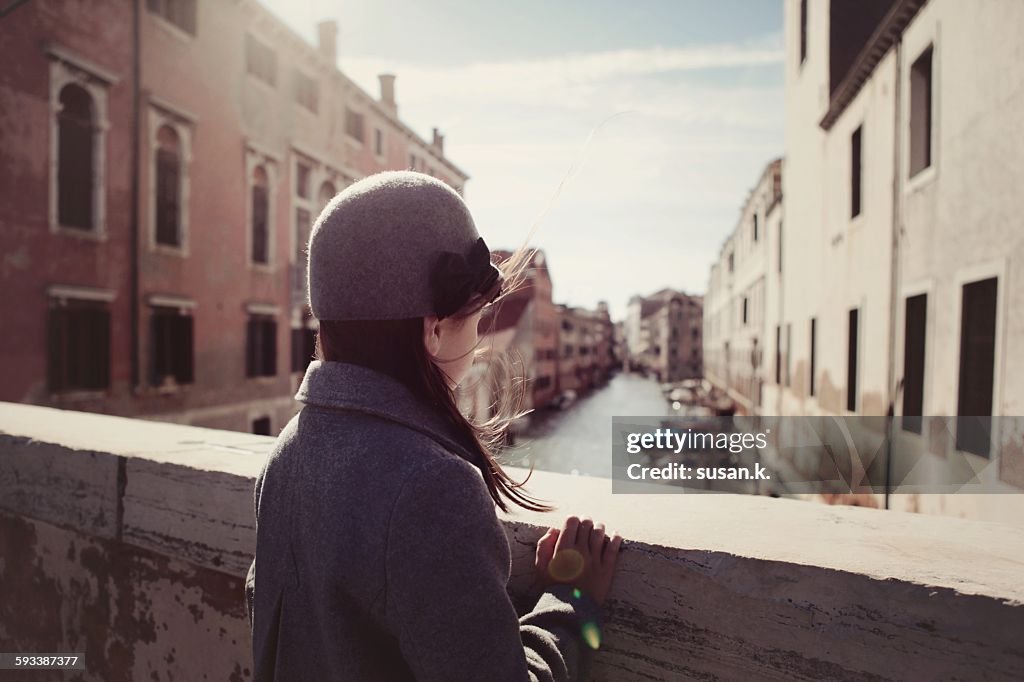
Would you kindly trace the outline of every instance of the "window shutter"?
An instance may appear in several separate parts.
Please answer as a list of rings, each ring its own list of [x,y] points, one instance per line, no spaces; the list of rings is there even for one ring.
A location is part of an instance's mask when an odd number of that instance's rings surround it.
[[[256,347],[258,342],[257,335],[258,330],[256,321],[250,317],[247,323],[246,346],[246,374],[250,377],[256,376]]]
[[[58,216],[60,224],[89,230],[93,228],[92,202],[93,186],[93,137],[88,108],[91,104],[86,93],[68,95],[67,102],[62,95],[62,103],[66,109],[60,115],[58,130]],[[77,105],[82,111],[76,112],[70,108]],[[75,98],[84,100],[76,103]]]
[[[97,327],[97,381],[96,388],[105,389],[110,387],[111,331],[111,314],[108,308],[104,307],[97,310],[95,316]]]
[[[180,161],[178,155],[171,151],[163,149],[157,151],[157,190],[156,194],[157,226],[157,239],[158,243],[176,246],[181,244],[180,225]]]
[[[50,307],[48,315],[48,382],[49,390],[53,392],[61,391],[66,387],[65,364],[66,359],[65,352],[66,320],[65,311],[58,307]]]
[[[150,365],[150,381],[151,385],[156,386],[160,385],[162,376],[161,367],[162,350],[161,337],[161,319],[159,314],[154,310],[150,319],[150,343],[149,345],[151,354]]]
[[[264,367],[266,376],[272,376],[276,375],[276,322],[268,319],[265,323],[266,342],[264,350],[266,354]]]
[[[178,381],[183,384],[191,384],[194,380],[194,331],[193,317],[189,315],[180,315],[179,320],[179,329],[178,350],[179,366],[177,371]]]

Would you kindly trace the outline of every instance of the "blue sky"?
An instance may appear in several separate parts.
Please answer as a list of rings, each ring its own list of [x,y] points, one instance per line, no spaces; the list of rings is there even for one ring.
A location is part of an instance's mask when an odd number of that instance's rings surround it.
[[[672,286],[695,294],[705,291],[710,266],[726,236],[735,226],[741,204],[766,163],[783,152],[782,0],[683,0],[627,3],[606,1],[516,2],[446,0],[412,1],[261,0],[298,32],[314,43],[316,21],[333,17],[339,24],[339,67],[375,96],[378,72],[395,72],[399,115],[427,140],[434,125],[443,130],[447,156],[471,176],[465,193],[481,233],[493,248],[516,248],[537,223],[532,244],[545,250],[552,273],[555,301],[590,307],[605,299],[619,319],[630,296]]]

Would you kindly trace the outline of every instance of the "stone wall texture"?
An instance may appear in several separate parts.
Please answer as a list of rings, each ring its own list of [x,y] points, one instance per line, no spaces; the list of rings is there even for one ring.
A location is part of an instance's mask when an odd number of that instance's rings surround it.
[[[559,505],[560,514],[593,515],[628,538],[612,592],[594,674],[596,680],[780,679],[791,680],[1024,679],[1024,532],[1006,525],[770,499],[720,495],[611,495],[610,481],[535,472],[530,489]],[[242,580],[255,543],[252,486],[273,438],[0,402],[0,652],[82,652],[86,671],[22,673],[30,680],[248,680],[253,676]],[[545,526],[560,523],[561,516],[518,512],[504,519],[514,557],[511,590],[520,603],[527,604],[535,540]]]

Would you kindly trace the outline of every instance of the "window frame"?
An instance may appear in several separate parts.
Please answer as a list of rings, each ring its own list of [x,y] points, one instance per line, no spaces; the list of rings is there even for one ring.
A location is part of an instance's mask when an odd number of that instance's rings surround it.
[[[148,357],[149,373],[149,387],[159,391],[174,391],[193,385],[195,381],[195,320],[192,310],[195,306],[195,302],[184,300],[178,300],[161,297],[150,297],[149,304],[149,314],[150,318],[149,331]],[[166,384],[162,381],[157,383],[157,348],[159,341],[156,335],[156,322],[158,317],[173,317],[180,319],[187,318],[188,340],[189,347],[186,353],[188,367],[184,377],[179,377],[172,371],[170,375],[173,380],[170,384]]]
[[[248,268],[269,274],[273,273],[277,261],[276,226],[275,218],[277,205],[278,159],[251,146],[246,151],[246,176],[245,211],[245,257]],[[267,175],[267,192],[268,202],[267,215],[268,261],[264,263],[253,260],[253,195],[255,170],[262,166]]]
[[[145,4],[147,13],[156,19],[160,25],[182,39],[190,41],[196,38],[198,34],[199,14],[199,0],[147,0]],[[191,2],[192,12],[192,22],[191,31],[188,27],[174,21],[166,12],[166,8],[170,2],[183,2]]]
[[[922,434],[924,409],[928,386],[929,330],[930,309],[933,304],[928,290],[902,296],[902,341],[903,347],[901,371],[903,386],[901,401],[901,429],[906,432]],[[915,388],[915,398],[920,399],[920,404],[908,406],[915,412],[908,414],[907,398],[909,393],[907,379],[909,353],[908,336],[911,307],[911,302],[923,304],[923,318],[919,333],[921,350],[920,365],[920,386]]]
[[[246,338],[245,375],[246,379],[276,379],[278,375],[278,314],[262,307],[250,306],[246,320]],[[269,338],[271,347],[269,369],[263,366],[258,351],[266,352],[266,343]],[[258,341],[253,335],[256,327],[261,327],[257,333],[263,337]],[[266,325],[273,325],[273,333],[267,335]]]
[[[907,66],[907,100],[906,107],[907,137],[906,160],[907,165],[906,176],[909,183],[928,177],[930,171],[934,172],[936,165],[936,127],[936,58],[937,52],[934,41],[930,41]],[[914,148],[914,82],[918,64],[928,55],[929,69],[927,85],[928,90],[926,99],[927,107],[927,164],[915,169],[913,156]]]
[[[798,51],[799,66],[801,69],[807,60],[808,52],[808,42],[809,4],[808,0],[797,0],[799,4],[798,11],[798,24],[799,38]]]
[[[347,105],[344,111],[344,130],[345,138],[354,144],[361,146],[366,145],[366,119],[365,112],[359,111]],[[355,122],[358,122],[359,131],[359,135],[354,135],[352,130],[355,126]]]
[[[860,123],[853,131],[850,136],[850,211],[849,220],[854,221],[863,215],[864,211],[864,124]]]
[[[317,77],[295,67],[292,71],[292,101],[308,113],[314,116],[318,116],[320,109],[320,83]],[[308,102],[303,96],[311,93],[311,98]],[[308,86],[308,92],[303,91]]]
[[[115,298],[115,291],[73,286],[53,285],[47,288],[46,331],[46,388],[52,400],[85,397],[103,397],[108,396],[112,386],[113,362],[113,324],[112,303]],[[55,364],[60,364],[63,371],[62,375],[67,375],[68,356],[63,356],[58,362],[53,350],[55,311],[70,308],[95,308],[103,312],[106,318],[105,338],[107,351],[105,361],[106,367],[105,386],[82,386],[66,385],[66,381],[57,382],[53,373]]]
[[[109,128],[108,101],[109,89],[119,81],[118,77],[95,65],[63,49],[51,46],[47,51],[50,60],[50,148],[49,171],[49,228],[51,233],[104,242],[108,239],[108,228],[106,224],[106,139]],[[67,85],[75,85],[84,89],[92,99],[93,112],[92,177],[92,228],[88,230],[59,224],[59,163],[61,92]]]
[[[988,451],[983,453],[979,451],[961,446],[966,437],[961,431],[962,417],[986,417],[990,419],[1000,411],[997,401],[999,379],[1000,351],[1000,323],[1002,299],[1007,297],[1006,282],[997,275],[991,274],[958,283],[959,299],[961,311],[958,317],[957,370],[957,386],[956,401],[957,428],[953,446],[959,452],[969,453],[987,459],[992,459],[994,444],[998,442],[995,438],[994,423],[990,422],[988,426]],[[966,345],[970,328],[977,330],[977,321],[976,307],[968,305],[967,293],[968,288],[981,286],[990,282],[994,288],[992,304],[992,352],[988,415],[963,414],[966,408],[965,403],[964,380],[965,376],[975,376],[966,360],[971,351]]]
[[[244,61],[247,75],[268,88],[276,90],[277,86],[279,67],[278,55],[269,42],[265,41],[250,31],[246,31],[243,41]],[[270,70],[269,74],[261,73],[258,69],[254,70],[253,57],[270,55],[271,59],[266,65]]]
[[[148,198],[148,248],[152,252],[184,257],[188,257],[190,253],[189,234],[190,169],[192,158],[192,126],[197,122],[195,117],[158,99],[150,97],[148,141],[149,145]],[[162,127],[171,128],[178,137],[179,147],[179,203],[178,222],[179,242],[178,246],[161,243],[157,238],[157,190],[157,167],[159,147],[158,136]]]
[[[858,305],[847,309],[846,315],[847,319],[847,340],[846,385],[845,408],[848,413],[856,413],[861,406],[862,377],[862,345],[864,322],[863,317],[863,305]]]

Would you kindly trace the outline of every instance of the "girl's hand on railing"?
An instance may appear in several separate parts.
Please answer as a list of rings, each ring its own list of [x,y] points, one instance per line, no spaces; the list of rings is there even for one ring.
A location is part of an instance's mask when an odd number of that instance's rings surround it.
[[[554,584],[568,584],[578,588],[598,604],[603,604],[610,588],[622,539],[617,533],[606,535],[604,523],[595,525],[592,519],[569,516],[561,529],[551,528],[538,540],[535,565],[538,582],[543,588]]]

